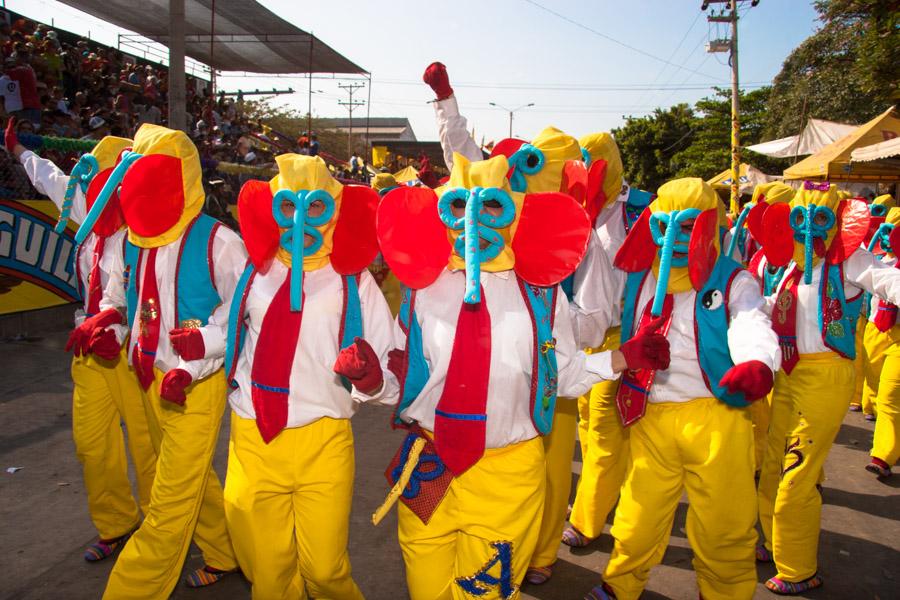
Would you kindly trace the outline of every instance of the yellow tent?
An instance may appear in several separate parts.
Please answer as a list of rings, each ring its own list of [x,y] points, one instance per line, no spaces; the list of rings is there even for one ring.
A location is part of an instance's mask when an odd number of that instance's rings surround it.
[[[398,184],[402,184],[408,182],[417,180],[419,175],[417,170],[413,166],[408,166],[393,174],[395,180]]]
[[[757,185],[777,180],[778,177],[768,175],[746,163],[741,163],[739,173],[739,190],[741,195],[746,194],[752,194],[754,188]],[[723,198],[727,206],[729,202],[730,189],[732,181],[732,170],[729,168],[707,181]],[[736,213],[739,211],[739,206],[731,206],[731,212]]]
[[[784,179],[797,179],[843,181],[900,181],[900,170],[893,165],[876,162],[851,162],[851,153],[855,149],[885,141],[900,136],[900,114],[892,107],[846,136],[823,148],[818,152],[788,168],[784,173]]]

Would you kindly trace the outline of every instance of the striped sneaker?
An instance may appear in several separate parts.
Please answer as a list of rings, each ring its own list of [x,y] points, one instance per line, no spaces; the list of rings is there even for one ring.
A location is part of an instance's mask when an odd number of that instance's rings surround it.
[[[779,595],[798,595],[822,586],[824,581],[818,574],[814,574],[813,576],[800,582],[791,582],[785,581],[777,577],[773,577],[766,581],[765,586],[769,591]]]
[[[105,540],[101,539],[87,547],[83,554],[84,560],[88,562],[98,562],[114,554],[120,548],[124,545],[133,532],[130,532],[122,536]]]
[[[890,477],[892,473],[891,468],[886,462],[873,456],[870,463],[864,467],[868,471],[875,474],[880,479],[884,479]]]
[[[236,572],[238,569],[228,570],[221,570],[207,565],[190,572],[184,579],[184,583],[191,588],[196,588],[205,587],[216,583],[225,576]]]

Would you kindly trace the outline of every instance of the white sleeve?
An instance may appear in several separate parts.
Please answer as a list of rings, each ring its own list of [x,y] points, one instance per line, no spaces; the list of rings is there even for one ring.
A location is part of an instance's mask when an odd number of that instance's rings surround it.
[[[367,270],[362,270],[359,292],[361,304],[363,328],[363,336],[379,357],[383,375],[384,383],[380,391],[373,396],[366,395],[354,387],[351,394],[352,398],[359,402],[371,402],[381,404],[396,404],[399,394],[399,383],[396,378],[387,367],[389,351],[400,346],[395,338],[395,328],[394,321],[386,301],[372,276]]]
[[[864,249],[860,248],[853,253],[844,263],[844,276],[847,281],[856,286],[891,304],[900,305],[900,270],[881,262],[871,253]]]
[[[69,177],[55,165],[52,161],[41,158],[30,151],[26,151],[20,156],[20,160],[29,179],[37,191],[49,197],[60,211],[65,196],[65,192],[69,182]],[[86,214],[86,202],[79,186],[76,190],[70,215],[71,220],[77,223],[82,223]]]
[[[558,377],[558,395],[564,397],[577,397],[585,394],[597,383],[604,380],[613,380],[619,376],[612,371],[611,360],[611,352],[602,352],[589,355],[577,349],[567,299],[561,289],[557,292],[557,302],[553,332],[556,343],[556,354]]]
[[[206,325],[200,328],[206,353],[203,359],[185,362],[190,368],[179,364],[179,368],[183,368],[192,374],[195,381],[207,377],[222,367],[224,361],[229,313],[237,284],[245,268],[247,255],[243,242],[239,236],[225,226],[220,226],[215,233],[212,259],[214,270],[214,284],[222,302],[213,312]]]
[[[117,244],[120,249],[111,254],[110,259],[108,277],[99,306],[101,311],[112,308],[121,311],[127,319],[127,305],[125,289],[124,272],[125,267],[123,254],[121,250],[121,244]],[[131,323],[124,325],[114,325],[110,327],[115,333],[117,341],[122,344],[130,331]]]
[[[472,162],[483,160],[483,153],[467,131],[467,120],[460,115],[455,95],[450,97],[433,103],[435,111],[440,140],[447,168],[452,170],[453,153],[457,152]]]
[[[617,303],[615,296],[619,292],[617,283],[619,279],[615,275],[609,258],[602,246],[596,232],[592,231],[586,255],[575,272],[572,301],[569,305],[571,311],[576,342],[578,349],[596,348],[602,345],[608,329],[615,322],[614,309]]]
[[[729,352],[735,364],[756,360],[762,362],[775,372],[781,367],[781,353],[777,336],[772,329],[771,321],[765,310],[765,301],[759,290],[758,284],[748,272],[740,272],[731,284],[728,306],[730,317],[727,335]]]

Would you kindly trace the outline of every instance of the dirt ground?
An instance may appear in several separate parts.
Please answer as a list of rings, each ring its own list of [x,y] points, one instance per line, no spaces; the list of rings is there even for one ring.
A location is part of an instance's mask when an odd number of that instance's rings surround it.
[[[62,352],[66,334],[61,331],[40,337],[0,341],[0,362],[7,381],[0,394],[0,529],[5,550],[0,557],[0,598],[13,600],[95,599],[101,596],[113,559],[89,565],[81,558],[83,549],[96,535],[88,517],[85,494],[71,436],[71,389],[69,357]],[[819,559],[826,586],[804,598],[881,599],[900,598],[900,475],[883,484],[864,471],[873,428],[860,414],[849,413],[827,463]],[[406,599],[403,565],[397,540],[395,511],[378,527],[371,526],[370,515],[387,493],[383,472],[403,435],[388,428],[389,409],[365,406],[352,421],[356,440],[356,480],[350,536],[350,553],[355,578],[366,597],[373,600]],[[524,585],[523,597],[543,600],[578,599],[598,581],[599,573],[609,558],[612,542],[607,532],[590,546],[576,551],[561,545],[553,580],[540,587]],[[653,570],[644,599],[696,600],[697,590],[691,566],[691,553],[684,531],[686,504],[681,503],[663,563]],[[249,598],[249,585],[239,576],[232,576],[205,590],[190,590],[179,584],[173,598],[190,600]],[[228,419],[225,415],[214,466],[221,477],[225,474]],[[202,564],[197,550],[192,549],[185,568],[194,568]],[[770,566],[759,567],[759,582],[774,574]],[[775,598],[760,584],[755,598]],[[573,481],[581,467],[577,455],[573,464]],[[6,472],[10,467],[22,467],[14,473]]]

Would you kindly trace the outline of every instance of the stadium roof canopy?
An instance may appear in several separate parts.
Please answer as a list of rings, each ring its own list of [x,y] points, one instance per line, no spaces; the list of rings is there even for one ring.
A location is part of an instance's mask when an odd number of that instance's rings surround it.
[[[239,71],[275,74],[320,73],[362,74],[367,72],[311,34],[296,27],[253,0],[184,0],[185,12],[185,55],[220,71]],[[169,46],[169,0],[60,0],[65,3],[105,21],[137,33],[155,42]],[[215,5],[215,19],[210,8]]]

